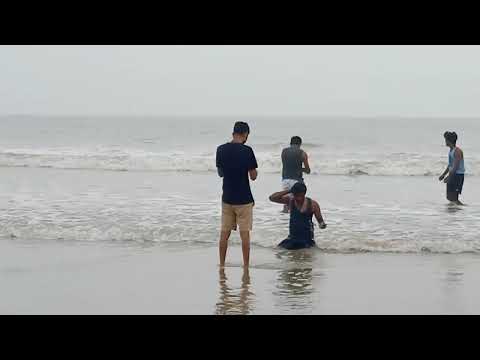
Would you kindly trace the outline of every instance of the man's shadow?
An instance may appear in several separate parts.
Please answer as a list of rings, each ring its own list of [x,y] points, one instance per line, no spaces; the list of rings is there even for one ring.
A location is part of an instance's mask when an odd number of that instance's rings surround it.
[[[249,315],[253,309],[253,300],[254,294],[250,289],[251,280],[248,268],[243,268],[242,283],[240,288],[231,288],[228,284],[228,279],[225,273],[225,269],[221,268],[219,271],[219,299],[216,305],[216,315]]]

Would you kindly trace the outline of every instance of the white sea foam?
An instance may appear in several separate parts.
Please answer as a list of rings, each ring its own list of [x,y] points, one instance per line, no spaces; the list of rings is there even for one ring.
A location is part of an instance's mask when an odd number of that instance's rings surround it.
[[[91,242],[105,241],[143,243],[155,243],[159,245],[176,245],[184,248],[190,246],[217,246],[220,217],[220,207],[217,199],[198,201],[172,196],[166,198],[137,200],[132,198],[120,201],[108,195],[100,200],[90,197],[54,201],[44,198],[16,197],[15,203],[0,216],[0,239],[53,240]],[[470,207],[463,212],[449,213],[443,208],[398,208],[379,204],[373,207],[367,205],[353,208],[337,208],[331,204],[325,204],[328,226],[326,231],[315,229],[317,245],[322,251],[344,253],[378,252],[393,253],[480,253],[480,240],[477,235],[477,226],[480,215],[477,208]],[[252,246],[273,249],[288,234],[288,215],[280,213],[278,206],[260,199],[255,206],[255,224],[252,236]],[[239,245],[238,236],[232,236],[231,243]]]
[[[2,175],[0,194],[0,238],[7,239],[80,241],[117,241],[131,243],[175,244],[181,247],[198,246],[217,247],[220,210],[221,181],[215,174],[215,146],[229,140],[233,120],[123,119],[32,119],[0,119],[0,164]],[[330,119],[247,119],[253,131],[249,140],[258,160],[260,177],[253,187],[256,203],[252,246],[273,248],[288,234],[288,217],[280,214],[280,208],[267,202],[268,195],[278,187],[281,168],[280,154],[292,135],[302,136],[313,172],[306,178],[310,191],[321,203],[329,226],[326,231],[316,230],[316,240],[320,249],[329,252],[380,252],[447,253],[480,252],[480,211],[477,207],[480,167],[480,150],[477,140],[480,127],[478,120],[386,121],[382,119],[337,121]],[[446,167],[448,149],[444,146],[442,134],[446,130],[458,131],[468,176],[473,177],[466,182],[463,198],[470,206],[463,210],[443,208],[445,186],[435,179]],[[90,170],[53,172],[49,169],[71,169]],[[230,240],[238,244],[238,235]]]
[[[123,149],[115,147],[96,147],[83,149],[67,148],[30,149],[26,148],[6,149],[0,150],[0,167],[26,167],[68,169],[84,169],[118,171],[196,172],[216,172],[214,151],[201,150],[195,151],[175,150],[154,152],[141,149]],[[310,155],[310,162],[313,170],[312,175],[349,175],[354,176],[361,175],[384,176],[434,176],[442,172],[446,164],[444,157],[440,155],[424,154],[392,153],[381,154],[343,153],[339,152],[334,154],[318,151]],[[280,173],[282,165],[278,152],[268,151],[258,151],[256,154],[260,171],[266,173]],[[467,175],[476,176],[480,175],[480,158],[470,156],[466,161]]]

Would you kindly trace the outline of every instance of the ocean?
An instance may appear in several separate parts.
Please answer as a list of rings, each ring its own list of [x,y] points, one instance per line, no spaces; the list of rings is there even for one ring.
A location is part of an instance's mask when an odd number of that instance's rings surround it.
[[[0,305],[1,314],[429,314],[480,314],[480,292],[477,285],[480,268],[480,145],[477,141],[480,123],[474,119],[323,118],[269,118],[260,116],[239,118],[111,117],[42,117],[14,116],[0,118],[0,286],[3,290]],[[259,177],[251,186],[255,201],[250,270],[242,269],[239,234],[231,236],[225,271],[218,269],[218,247],[222,180],[215,174],[215,147],[230,140],[235,120],[247,121],[252,129],[248,144],[254,149],[259,165]],[[318,248],[293,252],[278,249],[276,245],[288,235],[288,215],[281,213],[282,206],[268,201],[269,195],[281,189],[281,151],[293,135],[302,136],[313,172],[306,177],[308,195],[319,202],[328,227],[324,231],[315,226],[315,238]],[[445,185],[437,180],[447,163],[448,148],[444,146],[443,133],[447,130],[456,131],[465,156],[466,173],[462,207],[450,207],[445,197]]]
[[[253,246],[272,248],[286,236],[288,231],[288,216],[280,213],[281,207],[268,201],[268,195],[280,189],[281,151],[293,135],[301,136],[310,159],[313,174],[305,176],[310,196],[319,201],[329,228],[324,231],[316,230],[316,240],[320,249],[330,252],[459,253],[480,253],[480,209],[479,205],[480,145],[475,139],[480,129],[480,123],[474,119],[316,118],[211,118],[47,117],[12,116],[0,118],[0,169],[3,179],[0,183],[0,238],[75,241],[151,242],[155,244],[182,247],[200,246],[213,247],[217,246],[220,217],[221,180],[215,173],[215,151],[217,146],[230,140],[234,120],[244,120],[250,123],[251,133],[248,144],[254,149],[259,165],[259,179],[251,185],[255,200]],[[443,144],[443,133],[447,130],[457,131],[464,152],[467,171],[463,199],[468,206],[460,209],[448,207],[445,197],[445,185],[436,179],[446,166],[448,149]]]

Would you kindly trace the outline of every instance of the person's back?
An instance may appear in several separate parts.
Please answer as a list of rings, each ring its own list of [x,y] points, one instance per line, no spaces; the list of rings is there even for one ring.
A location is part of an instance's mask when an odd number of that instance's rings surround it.
[[[282,179],[285,180],[289,179],[290,180],[303,181],[303,167],[302,167],[304,160],[304,151],[297,145],[291,145],[290,147],[283,149],[282,154],[282,166],[283,164],[282,173]]]
[[[298,182],[304,183],[303,174],[304,173],[310,174],[311,170],[310,169],[307,153],[301,149],[302,139],[297,136],[293,136],[290,143],[290,147],[283,149],[281,156],[282,162],[282,186],[283,190],[290,190]],[[288,213],[289,209],[289,205],[288,204],[284,206],[283,212]]]
[[[283,149],[281,156],[282,160],[282,181],[284,190],[290,189],[297,182],[303,182],[303,173],[310,174],[311,170],[309,165],[308,156],[301,148],[302,140],[299,136],[293,136],[290,143],[290,147]]]
[[[256,166],[255,157],[253,151],[250,147],[243,144],[230,142],[218,147],[217,152],[217,166],[223,170],[223,192],[222,201],[231,205],[242,205],[254,202],[250,187],[250,182],[248,177],[249,171]]]

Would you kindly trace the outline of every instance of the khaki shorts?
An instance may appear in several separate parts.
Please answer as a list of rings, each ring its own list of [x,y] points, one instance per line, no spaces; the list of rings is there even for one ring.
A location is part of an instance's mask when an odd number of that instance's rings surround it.
[[[240,231],[251,231],[253,226],[253,203],[242,205],[233,205],[222,203],[222,231],[226,231],[237,230],[237,224]]]

